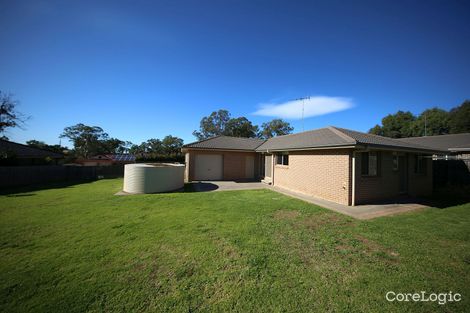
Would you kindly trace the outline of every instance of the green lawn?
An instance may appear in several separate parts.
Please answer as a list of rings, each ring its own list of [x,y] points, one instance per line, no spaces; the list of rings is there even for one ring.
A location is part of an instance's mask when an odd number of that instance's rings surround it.
[[[203,193],[178,193],[155,195],[113,196],[122,186],[122,179],[116,179],[19,193],[0,195],[0,311],[5,312],[196,312],[310,312],[314,311],[347,312],[470,312],[470,204],[440,209],[433,209],[367,221],[359,221],[268,190],[238,191]],[[462,294],[463,301],[440,305],[436,303],[390,303],[385,300],[385,292],[457,292]]]

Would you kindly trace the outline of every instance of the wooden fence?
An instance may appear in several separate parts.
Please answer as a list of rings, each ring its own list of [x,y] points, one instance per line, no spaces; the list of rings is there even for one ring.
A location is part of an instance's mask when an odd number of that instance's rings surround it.
[[[0,167],[0,188],[23,186],[54,182],[61,182],[85,180],[94,180],[102,178],[110,178],[123,177],[124,169],[124,165],[106,166],[94,166],[86,167],[51,165],[45,166],[4,166]]]

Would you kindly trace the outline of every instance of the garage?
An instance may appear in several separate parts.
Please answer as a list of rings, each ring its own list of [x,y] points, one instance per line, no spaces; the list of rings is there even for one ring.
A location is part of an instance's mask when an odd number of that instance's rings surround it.
[[[196,154],[195,157],[195,165],[194,180],[223,180],[223,156],[220,154]]]

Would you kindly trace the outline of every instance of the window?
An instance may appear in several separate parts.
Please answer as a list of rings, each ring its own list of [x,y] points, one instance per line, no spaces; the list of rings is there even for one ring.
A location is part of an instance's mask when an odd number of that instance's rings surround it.
[[[427,171],[427,160],[424,156],[420,155],[415,155],[415,173],[417,174],[421,174],[425,175]]]
[[[377,176],[378,174],[378,153],[376,152],[365,152],[361,153],[361,174],[365,176]]]
[[[289,155],[287,154],[278,154],[276,157],[276,164],[281,165],[289,165]]]
[[[398,171],[399,167],[399,158],[397,153],[396,152],[394,153],[393,154],[392,162],[393,166],[393,171]]]

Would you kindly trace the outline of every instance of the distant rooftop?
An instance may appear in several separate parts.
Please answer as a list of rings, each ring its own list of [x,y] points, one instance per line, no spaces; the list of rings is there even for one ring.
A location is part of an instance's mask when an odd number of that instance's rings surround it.
[[[47,150],[34,147],[1,139],[0,140],[0,152],[4,153],[7,152],[13,153],[18,158],[47,158],[45,157],[54,158],[64,158],[63,154],[54,152]]]
[[[459,134],[454,134],[431,136],[418,137],[402,138],[398,140],[408,143],[418,144],[425,145],[431,147],[435,149],[453,151],[451,152],[466,151],[470,150],[470,133],[463,133]]]

